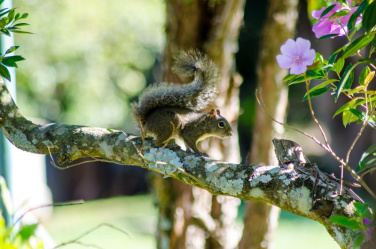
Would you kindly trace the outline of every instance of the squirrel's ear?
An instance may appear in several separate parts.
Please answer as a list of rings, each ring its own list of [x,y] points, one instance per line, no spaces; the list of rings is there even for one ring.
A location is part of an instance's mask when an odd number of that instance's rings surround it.
[[[210,118],[214,118],[216,115],[217,114],[215,109],[212,109],[210,112],[210,116],[209,114]]]
[[[217,111],[217,115],[220,115],[220,110],[219,109],[215,110]]]

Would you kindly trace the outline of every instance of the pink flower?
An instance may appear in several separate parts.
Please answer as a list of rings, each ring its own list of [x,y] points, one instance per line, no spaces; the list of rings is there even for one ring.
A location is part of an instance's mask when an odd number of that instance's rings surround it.
[[[347,25],[351,16],[359,7],[355,7],[351,9],[348,7],[351,6],[351,0],[347,0],[348,5],[348,6],[342,6],[341,4],[335,1],[333,3],[335,7],[322,17],[320,17],[322,13],[327,9],[323,8],[320,10],[316,10],[312,12],[312,16],[316,19],[321,20],[313,26],[312,30],[315,34],[316,38],[319,38],[326,35],[335,34],[339,36],[343,36],[347,34],[348,30]],[[332,15],[340,11],[349,11],[348,15],[330,18]],[[356,24],[360,23],[362,19],[358,17]]]
[[[312,65],[316,55],[314,50],[310,48],[311,44],[308,40],[298,37],[296,41],[289,39],[281,46],[280,50],[282,54],[276,56],[277,61],[280,67],[284,69],[290,69],[290,74],[294,74],[298,75],[303,73],[307,70],[307,66]]]

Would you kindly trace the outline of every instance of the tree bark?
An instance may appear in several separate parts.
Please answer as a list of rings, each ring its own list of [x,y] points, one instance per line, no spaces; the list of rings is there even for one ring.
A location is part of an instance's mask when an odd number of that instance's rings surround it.
[[[283,121],[285,117],[287,105],[287,88],[283,83],[283,76],[287,71],[280,69],[275,58],[279,51],[280,46],[289,38],[293,38],[294,36],[297,17],[298,0],[278,1],[280,0],[269,0],[268,10],[262,33],[257,71],[258,87],[261,91],[264,102],[268,109],[269,114],[277,120]],[[239,245],[239,249],[255,248],[272,248],[272,240],[274,232],[278,222],[279,213],[279,209],[275,206],[269,204],[257,202],[248,202],[246,206],[243,235]],[[257,117],[253,133],[253,139],[251,149],[247,162],[261,162],[267,165],[271,165],[275,164],[275,160],[273,148],[271,141],[276,134],[281,135],[283,129],[281,126],[277,127],[275,123],[258,107],[256,111]]]
[[[243,15],[244,7],[244,0],[213,1],[191,0],[193,1],[168,0],[167,5],[167,16],[166,31],[167,39],[163,62],[164,80],[170,82],[177,82],[181,81],[171,71],[172,57],[181,50],[194,48],[205,52],[218,66],[222,75],[222,79],[220,83],[220,94],[216,101],[215,105],[232,125],[234,134],[231,138],[223,141],[215,140],[201,142],[202,150],[217,159],[226,158],[230,161],[236,163],[240,162],[237,131],[237,119],[239,112],[239,98],[238,90],[241,80],[234,72],[234,54],[237,50],[237,38]],[[233,248],[237,245],[233,241],[238,206],[240,201],[231,197],[223,196],[219,197],[211,195],[199,188],[194,188],[173,179],[161,180],[161,176],[156,175],[152,177],[153,188],[157,189],[156,201],[159,206],[159,217],[157,239],[159,248]]]
[[[272,166],[262,166],[227,163],[203,157],[181,150],[175,146],[171,148],[155,148],[155,142],[150,140],[146,141],[146,147],[141,153],[140,149],[142,142],[139,137],[129,135],[121,131],[106,129],[59,124],[39,125],[33,123],[22,116],[12,99],[3,82],[0,82],[0,127],[6,136],[16,147],[29,152],[45,154],[52,153],[59,153],[58,160],[60,164],[86,157],[99,158],[121,164],[128,164],[138,166],[161,173],[166,177],[174,178],[186,183],[206,190],[215,195],[226,195],[248,200],[264,202],[276,205],[288,211],[317,221],[324,225],[328,232],[337,242],[341,248],[352,248],[354,239],[360,232],[331,223],[327,218],[339,215],[349,217],[354,217],[354,201],[361,201],[353,192],[345,187],[340,195],[340,184],[338,179],[320,171],[318,167],[308,162],[304,156],[302,149],[291,141],[283,140],[274,140],[275,148],[279,164]],[[204,216],[195,222],[201,227],[205,227],[209,231],[215,231],[215,225],[209,217]]]

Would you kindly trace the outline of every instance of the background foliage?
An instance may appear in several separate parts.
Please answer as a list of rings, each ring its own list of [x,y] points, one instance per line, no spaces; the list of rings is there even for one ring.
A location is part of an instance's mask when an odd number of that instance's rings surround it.
[[[35,35],[19,35],[15,36],[16,44],[21,46],[18,52],[27,59],[22,62],[22,70],[17,70],[19,106],[26,116],[39,117],[49,121],[103,127],[124,128],[129,120],[129,101],[141,91],[153,74],[152,67],[155,63],[156,54],[160,53],[164,44],[164,5],[162,0],[137,1],[125,0],[102,1],[98,0],[81,0],[77,1],[65,0],[14,0],[14,6],[19,7],[24,12],[32,13],[27,20],[30,25],[27,30]]]

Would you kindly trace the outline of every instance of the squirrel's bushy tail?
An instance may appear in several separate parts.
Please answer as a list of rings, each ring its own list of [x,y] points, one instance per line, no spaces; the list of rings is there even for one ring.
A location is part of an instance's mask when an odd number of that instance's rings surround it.
[[[175,60],[172,71],[180,76],[189,77],[194,76],[194,80],[188,84],[159,83],[149,86],[139,97],[138,103],[132,103],[132,112],[135,119],[139,123],[144,121],[148,113],[153,109],[161,107],[172,107],[185,108],[194,111],[200,111],[204,109],[217,97],[218,93],[219,71],[216,65],[205,55],[199,51],[195,50],[190,50],[181,52],[174,58]]]

